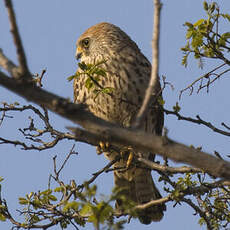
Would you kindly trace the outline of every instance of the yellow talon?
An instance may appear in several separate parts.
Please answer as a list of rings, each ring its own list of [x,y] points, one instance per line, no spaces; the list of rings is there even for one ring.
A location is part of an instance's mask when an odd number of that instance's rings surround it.
[[[108,149],[110,145],[109,142],[105,142],[105,146],[107,150]]]
[[[126,165],[126,166],[128,169],[131,164],[133,159],[134,154],[132,153],[134,152],[130,152],[128,158]]]
[[[96,151],[98,155],[102,154],[104,152],[108,151],[110,145],[109,142],[103,142],[101,140],[96,148]]]
[[[105,143],[101,141],[99,142],[99,146],[102,150],[105,149]]]
[[[102,148],[101,150],[100,146],[96,146],[96,153],[99,155],[103,153]]]

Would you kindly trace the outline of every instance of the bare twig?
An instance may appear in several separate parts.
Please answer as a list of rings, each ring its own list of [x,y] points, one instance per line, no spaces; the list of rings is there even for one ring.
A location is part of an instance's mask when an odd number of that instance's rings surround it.
[[[161,165],[148,160],[143,158],[138,158],[137,160],[143,163],[150,168],[154,170],[155,170],[167,173],[175,173],[173,174],[180,173],[198,173],[203,171],[197,168],[193,168],[185,166],[179,167],[170,167],[165,165]]]
[[[65,159],[59,170],[57,171],[57,175],[58,177],[60,173],[63,169],[69,159],[71,155],[78,154],[74,151],[75,145],[76,144],[74,144],[71,149],[69,153]]]
[[[25,138],[30,140],[35,143],[39,143],[39,146],[33,145],[29,145],[23,142],[17,141],[9,140],[2,138],[0,140],[0,144],[9,144],[18,145],[22,146],[22,149],[27,150],[39,150],[39,151],[54,147],[60,141],[64,139],[75,139],[75,136],[69,133],[64,133],[54,129],[49,122],[48,111],[44,108],[43,107],[44,113],[44,114],[38,109],[31,105],[23,106],[17,106],[14,104],[8,104],[4,102],[3,104],[4,108],[0,108],[0,112],[6,113],[8,111],[25,111],[30,110],[34,112],[44,123],[45,124],[45,128],[43,129],[39,129],[35,127],[33,119],[29,117],[30,121],[30,124],[28,128],[20,129],[19,130],[25,137]],[[51,136],[53,140],[46,142],[41,139],[37,138],[40,137],[47,133]],[[32,131],[36,132],[32,134],[31,133]]]
[[[216,80],[222,75],[229,71],[230,71],[230,69],[228,69],[223,72],[219,74],[215,74],[218,75],[217,77],[212,80],[210,80],[210,76],[213,75],[214,75],[215,71],[220,69],[226,65],[226,63],[224,63],[220,65],[213,69],[207,73],[206,73],[198,78],[190,84],[185,88],[181,90],[179,96],[179,98],[180,100],[183,93],[184,92],[189,89],[190,89],[190,96],[193,92],[194,85],[200,81],[201,81],[201,83],[198,89],[197,93],[199,93],[199,92],[202,88],[206,87],[208,88],[210,84],[214,82]],[[208,83],[204,85],[202,84],[202,80],[204,79],[208,79]]]
[[[84,184],[78,186],[77,188],[79,189],[84,188],[84,186],[87,184],[88,185],[95,181],[96,178],[101,174],[107,170],[118,161],[120,160],[120,158],[118,155],[114,160],[110,161],[107,165],[100,170],[94,173],[93,174],[92,178],[85,182],[84,183]]]
[[[157,205],[164,203],[165,203],[172,200],[171,196],[169,194],[168,196],[155,200],[151,200],[151,201],[144,204],[142,204],[135,206],[135,209],[138,210],[142,210],[148,208],[152,206]]]
[[[133,127],[137,128],[140,127],[143,122],[145,116],[151,102],[152,95],[155,88],[158,80],[159,64],[159,48],[160,28],[160,14],[162,5],[160,1],[161,0],[154,0],[154,22],[153,31],[152,50],[153,55],[152,60],[152,66],[151,77],[148,88],[147,88],[143,102],[141,107],[136,117]]]
[[[211,124],[211,122],[208,122],[202,119],[201,119],[199,115],[196,116],[196,119],[189,117],[182,116],[182,115],[175,111],[172,111],[164,109],[164,111],[166,114],[175,115],[178,119],[179,120],[183,120],[187,121],[201,125],[203,125],[209,128],[215,132],[219,133],[226,136],[230,136],[230,132],[227,132],[218,128]],[[222,125],[224,124],[222,123],[221,123]],[[225,127],[226,129],[226,126]]]
[[[11,0],[5,0],[5,5],[7,9],[10,23],[11,30],[13,38],[17,51],[17,55],[19,63],[19,66],[21,74],[24,78],[27,78],[31,75],[27,74],[29,73],[29,70],[27,64],[26,57],[22,43],[19,32],[16,20],[15,14]]]

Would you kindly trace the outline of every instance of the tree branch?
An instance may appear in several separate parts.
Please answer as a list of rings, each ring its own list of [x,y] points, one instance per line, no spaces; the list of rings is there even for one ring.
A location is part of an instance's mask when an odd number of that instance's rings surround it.
[[[208,122],[202,119],[201,119],[199,115],[196,116],[197,119],[192,118],[190,117],[186,117],[181,115],[176,111],[172,111],[165,109],[164,108],[164,112],[167,114],[175,115],[178,119],[179,120],[183,120],[195,123],[201,125],[203,125],[209,128],[215,132],[219,133],[226,136],[230,136],[230,132],[227,132],[223,130],[219,129],[213,125],[212,126],[211,122]],[[222,125],[226,128],[227,127],[222,124],[224,123],[220,124]]]
[[[135,209],[140,210],[142,210],[150,207],[156,205],[160,204],[165,203],[172,200],[171,196],[169,194],[168,196],[155,200],[151,200],[150,202],[143,204],[142,204],[135,206]]]
[[[8,77],[3,73],[0,72],[0,84],[12,91],[29,100],[41,105],[62,116],[84,127],[87,131],[81,129],[81,134],[86,134],[88,139],[87,143],[98,145],[99,141],[106,141],[113,144],[118,147],[122,145],[127,146],[131,146],[141,152],[152,152],[169,158],[177,162],[182,162],[201,169],[217,177],[222,177],[226,179],[230,179],[230,163],[226,161],[217,158],[208,154],[186,146],[180,143],[175,142],[165,137],[154,136],[154,135],[139,131],[120,127],[98,118],[84,109],[83,105],[71,103],[67,100],[54,94],[48,92],[34,85],[28,83],[17,81]],[[76,129],[76,140],[79,136],[79,129]]]
[[[175,173],[173,174],[180,173],[199,173],[203,171],[197,168],[193,168],[185,166],[179,167],[170,167],[165,165],[161,165],[148,160],[143,158],[138,158],[137,160],[143,163],[150,168],[154,170],[155,170],[167,173]]]
[[[27,64],[26,57],[22,43],[17,25],[15,14],[11,0],[5,0],[5,5],[7,9],[10,23],[10,27],[15,45],[16,47],[19,64],[20,71],[22,75],[20,77],[28,78],[29,77],[28,72],[29,74],[29,70]]]
[[[145,116],[151,102],[152,95],[157,82],[159,69],[159,47],[160,27],[160,14],[162,5],[160,1],[161,0],[154,0],[154,20],[153,31],[152,50],[153,55],[152,60],[152,65],[151,78],[147,89],[145,95],[142,105],[136,117],[133,127],[138,128],[142,125]]]
[[[16,78],[20,75],[20,69],[10,60],[5,56],[2,49],[0,47],[0,66],[4,69],[12,76]]]
[[[181,162],[189,164],[206,172],[214,176],[230,179],[230,164],[226,161],[217,158],[201,151],[186,146],[180,143],[178,143],[165,137],[156,136],[135,130],[131,130],[122,128],[115,126],[112,128],[100,126],[95,130],[86,131],[81,129],[76,128],[72,128],[72,130],[75,134],[77,139],[80,136],[88,136],[88,142],[92,140],[92,144],[95,144],[101,141],[112,143],[116,146],[118,145],[128,146],[132,146],[136,151],[145,152],[152,152],[163,156],[171,159],[177,162]]]

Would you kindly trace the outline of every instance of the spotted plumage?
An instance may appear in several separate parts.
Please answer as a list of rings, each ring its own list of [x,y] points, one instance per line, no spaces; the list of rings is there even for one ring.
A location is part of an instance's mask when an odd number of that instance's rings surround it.
[[[96,98],[93,90],[89,90],[84,86],[86,78],[85,76],[81,76],[74,80],[74,99],[75,103],[82,103],[86,104],[91,112],[95,115],[107,121],[126,127],[130,126],[141,105],[146,89],[148,85],[151,73],[151,65],[147,59],[142,53],[134,41],[124,32],[118,27],[109,23],[100,23],[91,27],[80,36],[77,42],[77,46],[76,57],[87,64],[95,64],[101,61],[107,61],[101,66],[106,70],[107,76],[100,79],[99,83],[104,87],[112,87],[114,90],[109,94],[100,93]],[[114,171],[115,186],[120,187],[125,187],[128,189],[124,193],[128,198],[140,204],[153,200],[162,198],[152,179],[151,173],[148,169],[133,168],[125,171]],[[161,90],[159,81],[158,80],[153,93],[153,103],[146,116],[145,121],[141,129],[152,134],[161,135],[163,124],[163,114],[161,106],[157,102],[156,97]],[[162,205],[154,206],[138,213],[141,223],[148,224],[152,221],[160,221],[166,206]],[[120,153],[109,152],[104,154],[110,160],[114,159],[115,155]],[[122,167],[126,165],[126,160],[123,159],[116,163],[114,167]],[[121,200],[118,200],[116,205],[118,209],[122,206]],[[147,158],[152,158],[151,154],[140,154]]]

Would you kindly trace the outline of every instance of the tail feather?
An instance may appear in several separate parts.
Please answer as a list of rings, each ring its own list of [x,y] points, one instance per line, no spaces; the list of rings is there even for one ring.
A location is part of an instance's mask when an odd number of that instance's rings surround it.
[[[150,170],[144,169],[138,169],[133,170],[133,176],[127,178],[127,174],[121,173],[117,171],[114,172],[115,186],[120,187],[118,188],[124,187],[126,188],[123,193],[128,198],[135,202],[139,204],[143,204],[148,202],[152,200],[160,199],[162,197],[155,185],[152,178]],[[145,224],[149,224],[153,221],[160,221],[163,217],[163,212],[167,209],[164,203],[159,205],[152,206],[143,210],[138,211],[138,217],[141,223]],[[116,203],[116,208],[120,209],[122,205],[122,201],[118,199]]]
[[[137,197],[138,204],[143,204],[148,202],[152,200],[156,200],[162,198],[162,197],[160,193],[154,183],[151,175],[151,171],[149,170],[141,169],[137,169],[138,171],[134,179],[135,185],[136,199]],[[141,223],[145,224],[149,224],[153,221],[155,222],[160,221],[163,217],[163,213],[166,209],[166,208],[165,204],[161,204],[159,205],[152,206],[150,207],[145,209],[138,212],[139,219]]]

